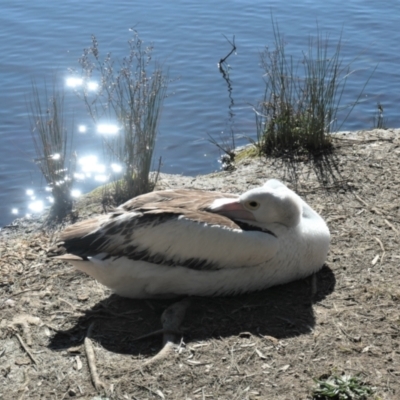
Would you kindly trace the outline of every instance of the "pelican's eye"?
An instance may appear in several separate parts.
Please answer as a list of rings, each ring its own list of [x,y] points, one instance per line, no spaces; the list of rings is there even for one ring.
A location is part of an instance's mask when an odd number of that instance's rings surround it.
[[[260,207],[260,203],[254,200],[250,200],[252,201],[248,201],[245,203],[245,207],[252,211],[256,210]]]

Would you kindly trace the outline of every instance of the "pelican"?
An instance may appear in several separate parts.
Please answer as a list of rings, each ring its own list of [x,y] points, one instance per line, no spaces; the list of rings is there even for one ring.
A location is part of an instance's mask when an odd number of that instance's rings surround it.
[[[56,258],[69,262],[78,269],[86,273],[121,296],[132,298],[151,298],[187,295],[207,296],[228,295],[260,290],[306,277],[318,271],[326,261],[330,240],[330,232],[322,217],[295,193],[278,180],[270,179],[262,186],[239,195],[199,190],[170,190],[156,191],[133,198],[107,214],[79,222],[68,227],[61,233],[59,246],[67,253]]]

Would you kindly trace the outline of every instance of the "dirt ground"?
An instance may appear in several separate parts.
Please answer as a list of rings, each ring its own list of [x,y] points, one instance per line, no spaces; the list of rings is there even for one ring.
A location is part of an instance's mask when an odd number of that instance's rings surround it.
[[[134,339],[161,328],[160,315],[174,300],[143,301],[120,298],[98,283],[64,263],[49,258],[46,254],[57,232],[47,232],[41,227],[42,217],[18,221],[0,231],[0,399],[228,399],[312,399],[313,379],[325,375],[346,373],[360,378],[376,389],[371,399],[400,399],[400,201],[400,130],[349,133],[335,140],[335,154],[323,160],[323,170],[306,161],[290,166],[277,160],[245,159],[238,163],[237,170],[193,178],[161,175],[160,187],[183,187],[238,192],[260,185],[272,177],[281,179],[300,194],[326,219],[333,236],[327,263],[317,275],[317,294],[312,296],[311,278],[255,293],[226,298],[193,298],[183,323],[182,341],[177,351],[147,367],[143,364],[162,348],[161,335],[138,340]],[[90,342],[94,348],[96,368],[104,388],[97,391],[93,385],[84,343],[88,328],[93,322]],[[90,195],[78,207],[78,218],[84,218],[102,209]]]

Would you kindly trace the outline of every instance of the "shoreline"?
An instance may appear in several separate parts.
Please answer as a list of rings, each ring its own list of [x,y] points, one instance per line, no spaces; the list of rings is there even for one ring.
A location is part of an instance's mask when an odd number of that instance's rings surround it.
[[[267,159],[263,156],[256,156],[242,159],[238,163],[234,163],[236,169],[227,171],[221,170],[195,176],[190,176],[175,174],[160,173],[158,181],[155,190],[183,188],[205,190],[239,193],[254,187],[263,185],[267,179],[276,177],[278,180],[281,172],[271,166],[275,163],[279,165],[279,159]],[[332,135],[335,147],[339,146],[341,141],[354,141],[354,144],[360,143],[364,141],[387,140],[400,134],[400,128],[396,129],[379,129],[352,131],[344,131],[338,132]],[[99,196],[95,195],[101,190],[101,185],[90,192],[84,194],[74,202],[74,210],[78,210],[81,215],[91,216],[97,213],[103,212]],[[44,222],[49,209],[39,214],[34,214],[30,217],[25,217],[17,218],[7,225],[0,227],[0,238],[3,231],[16,228],[16,225],[20,224],[26,226],[30,224],[35,225],[39,225]],[[269,167],[276,171],[275,175],[267,176],[263,175],[263,167]],[[245,149],[249,148],[254,145],[250,143],[249,144],[238,148],[239,153]],[[291,183],[290,178],[283,181],[293,189],[297,189]]]

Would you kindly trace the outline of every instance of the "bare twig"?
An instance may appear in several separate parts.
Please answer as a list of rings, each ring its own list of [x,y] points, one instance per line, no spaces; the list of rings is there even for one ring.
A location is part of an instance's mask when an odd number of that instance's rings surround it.
[[[228,42],[229,42],[232,47],[231,51],[223,58],[221,58],[218,64],[219,69],[221,70],[222,66],[222,65],[229,57],[232,54],[236,51],[235,38],[235,36],[233,36],[233,40],[232,42],[227,39],[225,35],[223,35]]]
[[[375,237],[373,238],[376,240],[380,247],[382,251],[382,254],[380,258],[380,265],[382,265],[383,261],[384,258],[386,254],[384,246],[382,242],[379,238]]]
[[[383,253],[385,253],[385,249],[382,242],[379,238],[375,237],[374,237],[377,242],[379,245]]]
[[[342,328],[342,327],[337,324],[336,325],[337,329],[346,337],[352,342],[359,342],[361,341],[361,337],[359,336],[352,336],[346,332],[346,330]]]
[[[232,47],[231,51],[223,58],[221,58],[218,64],[218,68],[224,79],[227,84],[228,94],[230,102],[228,107],[229,111],[229,122],[231,126],[230,129],[230,143],[222,135],[222,144],[219,144],[209,133],[210,140],[213,144],[217,146],[221,151],[225,153],[228,157],[224,156],[221,157],[222,169],[226,170],[230,170],[234,168],[233,162],[235,157],[235,138],[233,128],[233,123],[235,114],[234,109],[234,100],[232,94],[233,90],[232,83],[229,76],[229,65],[225,70],[224,65],[225,62],[232,53],[236,51],[235,36],[233,36],[233,40],[232,42],[227,39],[225,35],[224,36],[225,38]]]
[[[20,335],[19,334],[15,332],[15,335],[19,341],[22,347],[31,359],[37,366],[39,364],[27,346],[24,342]]]
[[[386,224],[387,225],[398,235],[400,234],[399,230],[396,229],[389,221],[385,219],[384,221]]]
[[[93,321],[88,328],[86,336],[84,340],[84,346],[91,376],[94,387],[99,391],[106,388],[105,387],[104,383],[101,381],[97,372],[97,369],[95,361],[95,355],[93,346],[90,337],[93,329],[94,323]]]
[[[355,198],[360,202],[367,207],[369,207],[368,203],[366,202],[357,195],[355,193]]]

